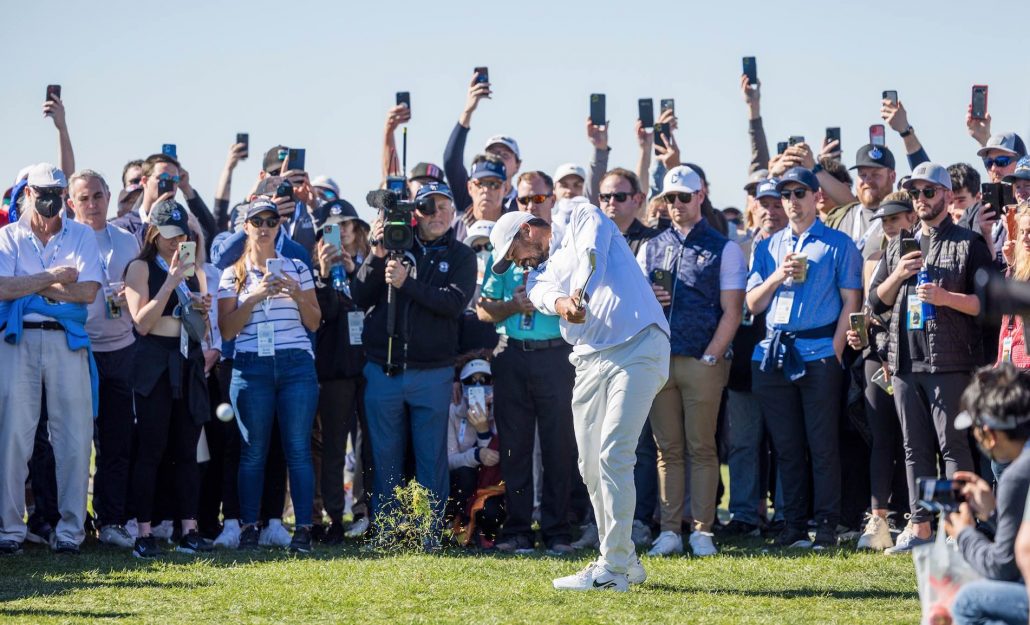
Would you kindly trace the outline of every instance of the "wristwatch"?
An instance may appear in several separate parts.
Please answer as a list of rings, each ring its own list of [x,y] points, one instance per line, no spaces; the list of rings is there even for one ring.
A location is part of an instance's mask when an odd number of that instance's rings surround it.
[[[824,169],[822,165],[821,164],[817,162],[813,168],[811,169],[812,174],[817,174],[822,171],[824,171]]]
[[[907,137],[912,134],[912,133],[914,129],[910,124],[907,129],[904,131],[899,133],[900,137],[904,138]]]
[[[701,357],[700,361],[707,366],[711,367],[716,366],[717,362],[718,362],[716,357],[710,354],[706,354]]]

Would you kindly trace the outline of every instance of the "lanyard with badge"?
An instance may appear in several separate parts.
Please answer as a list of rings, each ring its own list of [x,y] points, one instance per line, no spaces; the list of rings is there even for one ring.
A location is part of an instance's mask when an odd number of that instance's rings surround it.
[[[783,288],[776,297],[776,304],[774,309],[773,320],[773,325],[784,325],[790,322],[792,312],[796,293],[794,279],[789,279],[783,283]],[[807,233],[803,233],[796,239],[791,232],[788,236],[790,241],[791,253],[796,254],[799,247],[803,248],[803,246]],[[778,251],[783,247],[781,238],[781,243],[778,247]],[[784,263],[786,260],[786,254],[783,255]]]

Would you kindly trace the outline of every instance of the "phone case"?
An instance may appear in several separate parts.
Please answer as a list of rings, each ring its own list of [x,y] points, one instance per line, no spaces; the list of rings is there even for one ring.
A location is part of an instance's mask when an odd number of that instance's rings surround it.
[[[266,273],[270,274],[277,277],[281,277],[283,275],[282,270],[282,258],[270,258],[266,260]]]
[[[638,117],[644,128],[652,128],[654,125],[653,102],[651,99],[640,99],[638,102]]]
[[[602,126],[606,125],[605,98],[605,94],[591,94],[590,99],[590,115],[592,124],[596,126]]]
[[[324,226],[323,237],[327,245],[334,245],[338,250],[341,246],[341,239],[339,227],[337,224],[328,224]]]
[[[179,244],[179,260],[181,264],[195,263],[196,243],[187,241]],[[194,267],[183,274],[187,277],[194,277],[196,268]]]

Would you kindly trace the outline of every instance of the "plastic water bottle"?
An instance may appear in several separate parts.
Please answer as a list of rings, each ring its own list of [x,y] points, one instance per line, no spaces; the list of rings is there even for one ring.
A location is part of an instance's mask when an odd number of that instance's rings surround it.
[[[924,302],[922,303],[923,320],[936,320],[936,309],[934,305]],[[917,286],[931,283],[930,277],[925,265],[924,265],[917,275]]]
[[[338,291],[347,291],[347,286],[346,277],[344,269],[342,265],[334,265],[331,269],[332,287]]]

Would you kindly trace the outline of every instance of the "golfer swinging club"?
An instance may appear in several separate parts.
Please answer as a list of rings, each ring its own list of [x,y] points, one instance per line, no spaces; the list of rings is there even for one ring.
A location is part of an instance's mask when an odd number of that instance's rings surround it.
[[[561,336],[574,347],[570,359],[576,371],[572,402],[580,469],[594,510],[600,539],[600,558],[575,575],[554,579],[556,590],[627,590],[630,583],[643,583],[646,575],[636,555],[630,535],[636,494],[633,478],[637,442],[653,400],[667,379],[670,359],[669,325],[653,292],[617,226],[596,207],[582,199],[575,204],[560,248],[548,259],[551,234],[550,224],[525,212],[508,212],[498,220],[489,237],[497,260],[491,270],[502,275],[512,263],[536,269],[528,276],[528,295],[537,310],[560,317]]]

